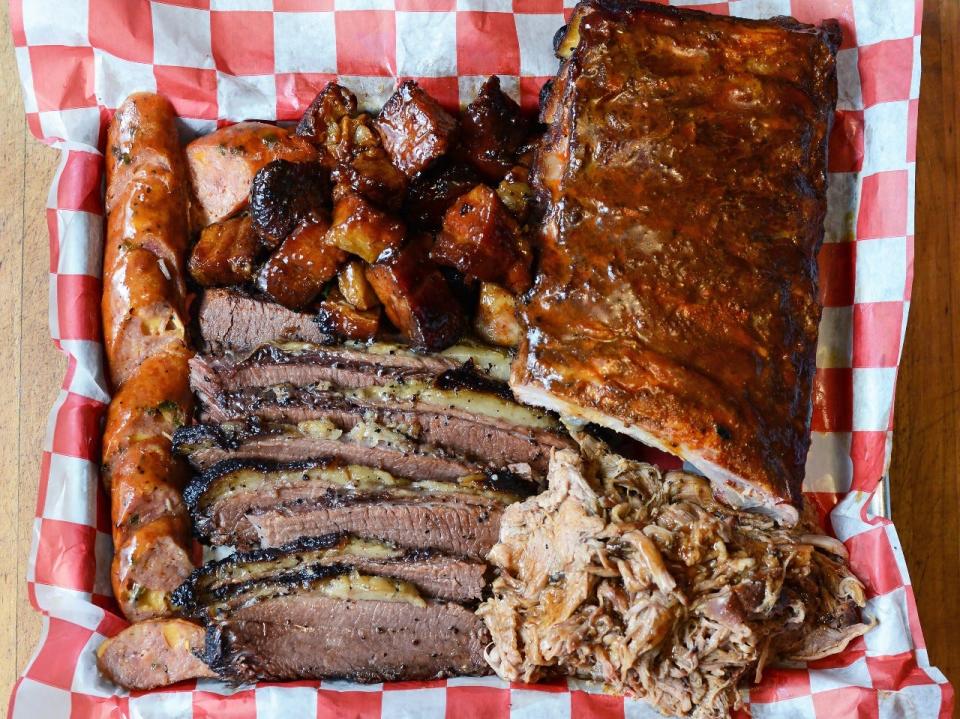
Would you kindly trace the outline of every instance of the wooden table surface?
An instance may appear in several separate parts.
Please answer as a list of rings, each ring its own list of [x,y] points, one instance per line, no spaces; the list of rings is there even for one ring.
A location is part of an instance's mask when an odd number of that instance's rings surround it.
[[[925,0],[922,52],[923,64],[917,171],[915,280],[896,404],[896,427],[891,474],[893,513],[907,559],[932,662],[942,668],[953,682],[960,680],[960,448],[960,139],[960,3],[956,0]],[[0,434],[0,490],[0,692],[0,706],[6,707],[7,691],[32,654],[41,626],[27,599],[25,577],[35,507],[41,447],[46,418],[62,378],[66,363],[47,337],[48,249],[45,210],[46,195],[56,167],[57,153],[31,138],[25,125],[17,71],[7,23],[7,2],[0,3],[0,95],[6,101],[0,112],[0,304],[0,400]]]

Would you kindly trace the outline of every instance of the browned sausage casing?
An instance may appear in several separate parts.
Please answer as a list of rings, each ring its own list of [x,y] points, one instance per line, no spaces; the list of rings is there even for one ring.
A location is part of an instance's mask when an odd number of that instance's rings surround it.
[[[135,621],[172,614],[168,595],[192,571],[190,522],[180,491],[188,470],[171,452],[170,435],[191,413],[193,400],[188,381],[187,292],[183,274],[188,242],[188,180],[171,104],[157,95],[144,93],[131,96],[119,108],[109,128],[106,152],[107,190],[107,237],[104,258],[104,290],[102,304],[105,347],[114,394],[109,408],[103,443],[103,478],[111,494],[114,553],[112,577],[113,591],[127,619]]]

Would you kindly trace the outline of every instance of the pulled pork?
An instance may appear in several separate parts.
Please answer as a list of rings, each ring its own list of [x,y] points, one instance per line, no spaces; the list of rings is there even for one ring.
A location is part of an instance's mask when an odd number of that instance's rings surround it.
[[[591,437],[580,436],[584,457],[571,450],[556,451],[550,464],[548,491],[504,511],[499,540],[488,558],[499,570],[491,598],[478,609],[494,638],[485,658],[505,680],[531,682],[547,676],[568,675],[604,682],[616,691],[645,699],[666,714],[701,718],[726,716],[741,703],[738,684],[742,678],[758,680],[765,665],[776,660],[810,660],[834,654],[872,627],[859,616],[865,601],[864,587],[848,569],[845,547],[806,521],[791,529],[779,528],[771,518],[718,504],[706,479],[675,470],[663,476],[655,466],[617,456]]]

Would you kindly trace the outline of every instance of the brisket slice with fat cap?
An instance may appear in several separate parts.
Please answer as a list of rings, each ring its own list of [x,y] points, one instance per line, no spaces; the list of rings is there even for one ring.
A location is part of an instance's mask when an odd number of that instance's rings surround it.
[[[382,576],[409,582],[424,595],[447,601],[468,602],[479,600],[484,586],[485,564],[426,550],[408,550],[385,542],[361,539],[342,533],[305,538],[282,547],[235,554],[222,560],[210,562],[193,572],[174,594],[173,601],[184,615],[203,618],[205,605],[243,591],[254,582],[273,581],[281,583],[310,581],[321,576],[326,568],[332,566],[352,567],[361,573]]]
[[[549,128],[530,175],[546,206],[535,285],[519,312],[525,332],[510,382],[519,400],[608,427],[684,458],[702,470],[729,501],[766,510],[785,523],[796,523],[809,442],[811,392],[820,313],[816,257],[824,236],[829,128],[837,96],[835,57],[840,37],[836,20],[815,28],[788,18],[749,20],[645,3],[581,1],[557,47],[565,59],[545,99],[542,116]]]
[[[199,418],[205,422],[225,422],[256,416],[270,422],[297,423],[312,420],[326,420],[347,433],[361,422],[370,421],[387,428],[405,433],[420,443],[439,448],[494,470],[517,464],[528,464],[538,478],[545,477],[551,451],[575,446],[546,413],[532,411],[502,397],[472,390],[441,390],[429,385],[415,383],[394,387],[372,387],[350,390],[333,390],[285,385],[226,392],[214,396],[198,391],[203,409]]]
[[[208,628],[205,659],[223,677],[238,681],[341,678],[362,682],[430,679],[465,674],[490,674],[482,652],[490,637],[479,617],[461,605],[434,601],[385,601],[370,599],[344,600],[306,589],[294,593],[267,598],[231,611],[225,618],[212,621]]]
[[[186,456],[193,467],[203,470],[227,459],[264,460],[282,462],[297,462],[323,458],[332,458],[385,470],[399,476],[448,481],[466,475],[482,472],[483,466],[432,447],[421,445],[395,431],[365,421],[346,434],[327,420],[317,420],[293,425],[253,422],[244,423],[201,424],[180,428],[174,433],[174,451]]]
[[[504,350],[465,339],[437,353],[426,354],[414,352],[408,345],[385,342],[334,344],[334,338],[321,330],[315,315],[293,311],[273,302],[230,289],[209,289],[204,292],[198,312],[201,347],[209,356],[230,353],[248,354],[238,359],[226,355],[218,365],[227,372],[233,364],[245,369],[259,363],[300,365],[300,371],[318,373],[322,379],[345,381],[345,386],[364,381],[360,373],[436,376],[439,372],[457,368],[470,360],[479,372],[504,383],[508,378],[510,358]],[[346,372],[323,377],[341,365]],[[261,353],[264,346],[275,348]],[[302,365],[316,364],[312,369]]]
[[[195,478],[183,492],[199,536],[214,545],[231,545],[246,549],[259,546],[278,547],[303,537],[314,537],[335,532],[347,532],[366,539],[377,539],[412,548],[432,549],[457,555],[482,558],[496,539],[499,516],[504,506],[531,494],[532,484],[504,475],[471,475],[452,482],[404,479],[367,467],[331,462],[311,462],[279,464],[233,460],[220,463]]]
[[[445,373],[469,368],[475,374],[498,383],[502,390],[509,391],[505,383],[509,376],[510,356],[501,349],[465,341],[440,353],[426,354],[413,352],[406,346],[381,342],[365,344],[353,343],[322,345],[300,342],[269,342],[243,354],[198,355],[190,360],[191,386],[214,396],[221,392],[286,383],[300,385],[327,383],[334,387],[355,388],[411,380],[434,381]]]

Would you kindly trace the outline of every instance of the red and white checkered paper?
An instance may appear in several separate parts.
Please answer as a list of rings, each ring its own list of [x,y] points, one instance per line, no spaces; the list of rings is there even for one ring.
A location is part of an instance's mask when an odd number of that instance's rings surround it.
[[[549,41],[573,8],[572,0],[10,0],[10,17],[29,125],[35,137],[61,150],[61,163],[49,196],[51,336],[70,364],[48,424],[28,578],[30,599],[45,621],[41,643],[10,699],[11,718],[70,717],[218,717],[233,719],[280,717],[512,717],[659,717],[645,703],[608,696],[583,683],[525,686],[483,677],[367,686],[325,681],[233,687],[206,680],[163,691],[128,694],[103,681],[95,670],[94,648],[125,625],[110,594],[108,575],[111,552],[109,505],[98,479],[100,426],[108,396],[103,370],[99,310],[103,224],[102,145],[111,111],[133,90],[155,90],[169,97],[182,117],[185,137],[243,118],[295,120],[323,84],[337,77],[373,108],[382,104],[400,77],[414,77],[447,106],[470,100],[486,75],[499,74],[507,91],[533,109],[541,83],[558,68]],[[675,4],[752,17],[790,14],[806,22],[839,17],[845,36],[839,55],[840,101],[830,146],[829,213],[820,264],[824,304],[814,393],[813,438],[805,485],[809,499],[823,509],[824,525],[844,541],[869,594],[868,612],[880,620],[879,626],[841,655],[806,666],[767,671],[762,684],[750,690],[744,717],[949,717],[953,706],[953,689],[927,659],[912,588],[894,526],[870,511],[889,464],[894,389],[910,295],[913,260],[915,149],[919,84],[921,0],[730,0],[706,5],[676,0]]]

